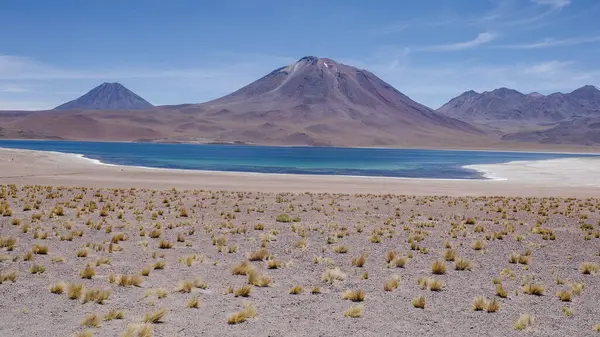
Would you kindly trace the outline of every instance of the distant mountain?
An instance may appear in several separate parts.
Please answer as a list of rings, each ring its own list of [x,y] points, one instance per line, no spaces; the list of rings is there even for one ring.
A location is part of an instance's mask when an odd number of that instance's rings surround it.
[[[511,89],[501,88],[488,92],[478,93],[470,90],[451,100],[438,109],[437,112],[472,124],[486,126],[503,131],[509,131],[517,129],[537,128],[547,126],[561,122],[584,118],[600,117],[600,92],[595,86],[585,86],[567,94],[557,93],[545,96],[535,92],[527,95]]]
[[[502,140],[524,142],[547,144],[568,144],[591,145],[600,145],[600,117],[596,118],[585,118],[562,122],[555,126],[545,130],[529,131],[525,131],[513,133],[502,136]]]
[[[140,110],[153,108],[154,106],[142,98],[119,83],[103,83],[82,96],[72,101],[62,104],[53,110],[73,110],[77,109],[84,110]]]
[[[338,144],[342,141],[356,145],[377,145],[408,144],[412,142],[444,139],[452,141],[475,135],[482,135],[481,131],[464,122],[440,114],[412,100],[370,72],[336,62],[330,59],[307,56],[292,64],[276,69],[267,75],[227,96],[186,109],[197,109],[203,118],[214,120],[243,121],[243,131],[236,130],[236,136],[242,140],[254,142],[275,141],[285,143]],[[219,137],[230,140],[235,134],[225,130]]]

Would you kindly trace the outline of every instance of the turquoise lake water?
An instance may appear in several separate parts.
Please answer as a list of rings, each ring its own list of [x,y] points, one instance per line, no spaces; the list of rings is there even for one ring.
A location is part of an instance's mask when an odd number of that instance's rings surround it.
[[[466,179],[484,179],[481,174],[475,171],[463,168],[464,165],[499,163],[521,160],[540,160],[575,157],[587,157],[593,155],[582,155],[514,152],[460,151],[404,149],[379,149],[316,147],[280,147],[241,145],[124,143],[102,142],[46,141],[0,140],[0,147],[81,154],[88,158],[111,164],[165,168],[225,171],[300,174],[370,176],[404,177],[409,178]]]

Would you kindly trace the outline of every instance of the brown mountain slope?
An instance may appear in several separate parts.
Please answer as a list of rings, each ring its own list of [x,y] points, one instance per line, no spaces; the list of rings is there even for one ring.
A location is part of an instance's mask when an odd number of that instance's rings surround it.
[[[527,131],[508,134],[502,137],[503,140],[521,142],[532,142],[544,144],[565,144],[594,145],[600,145],[600,118],[585,118],[571,121],[563,122],[549,129],[537,131]]]
[[[506,133],[510,133],[518,131],[529,131],[549,128],[559,123],[580,119],[600,117],[600,90],[593,86],[588,85],[567,93],[555,93],[545,96],[538,93],[524,94],[512,89],[502,88],[487,92],[479,93],[470,90],[451,100],[435,111],[437,112],[469,123],[473,125],[488,127]]]
[[[67,139],[90,140],[216,142],[237,142],[280,145],[394,146],[459,147],[475,144],[484,144],[489,141],[484,133],[467,123],[439,114],[407,97],[368,71],[337,63],[330,59],[305,57],[295,63],[279,69],[229,95],[206,103],[156,107],[148,110],[90,111],[79,110],[63,111],[44,111],[11,116],[0,114],[0,126],[22,129],[46,137],[55,136]]]

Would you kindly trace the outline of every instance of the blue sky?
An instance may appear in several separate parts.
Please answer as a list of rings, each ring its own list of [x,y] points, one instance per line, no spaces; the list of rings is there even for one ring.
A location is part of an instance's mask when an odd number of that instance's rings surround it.
[[[332,58],[337,61],[369,70],[418,102],[436,108],[458,94],[471,89],[482,91],[508,86],[524,92],[537,91],[546,94],[558,91],[567,92],[586,84],[600,86],[600,0],[344,0],[296,1],[274,0],[221,0],[217,1],[167,0],[108,0],[98,1],[76,0],[0,0],[0,109],[39,109],[50,108],[79,96],[102,82],[120,82],[154,104],[200,103],[231,92],[277,68],[307,55]]]

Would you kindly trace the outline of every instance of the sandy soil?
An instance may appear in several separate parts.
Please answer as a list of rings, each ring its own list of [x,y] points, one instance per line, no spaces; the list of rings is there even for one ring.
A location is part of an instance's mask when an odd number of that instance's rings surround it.
[[[3,336],[72,336],[87,330],[95,336],[120,336],[128,325],[143,323],[145,315],[166,308],[162,323],[150,324],[154,336],[571,336],[591,336],[600,320],[600,279],[597,272],[585,276],[580,269],[587,261],[593,270],[599,263],[600,199],[456,197],[418,197],[300,193],[222,192],[169,190],[73,188],[30,186],[1,186],[0,191],[0,227],[3,246],[0,250],[0,276],[16,271],[16,281],[5,280],[0,287],[0,329]],[[232,275],[232,268],[263,248],[268,259],[282,263],[278,269],[268,269],[268,261],[249,262],[258,273],[271,279],[267,287],[253,286],[249,298],[225,294],[229,286],[238,289],[250,281],[245,275]],[[101,304],[50,292],[50,286],[61,282],[84,285],[88,289],[110,290],[110,297]],[[252,305],[257,315],[240,324],[227,324],[229,315],[244,309],[244,305]],[[473,301],[478,295],[500,304],[497,312],[473,311]],[[113,274],[118,279],[121,274],[135,274],[144,281],[138,286],[121,286],[110,281]],[[455,270],[456,261],[445,261],[448,246],[471,265],[470,270]],[[193,288],[190,293],[175,291],[182,280],[196,280],[207,283],[205,289]],[[342,297],[346,290],[362,290],[366,294],[363,302],[354,303]],[[421,277],[443,282],[439,292],[418,286]],[[331,284],[323,280],[324,273],[337,267],[345,276]],[[533,315],[533,323],[521,331],[514,328],[521,314]],[[90,314],[99,314],[98,327],[80,326],[83,318]],[[344,312],[353,305],[364,306],[359,318],[344,317]],[[543,286],[542,296],[526,294],[523,285],[534,284]],[[123,310],[124,318],[106,321],[101,318],[112,309]],[[392,249],[399,255],[394,261],[406,260],[403,269],[385,261]],[[433,274],[432,263],[439,260],[448,267],[444,274]],[[141,276],[144,268],[160,261],[166,262],[164,269],[149,269],[149,276]],[[89,264],[96,272],[92,279],[83,279],[79,274]],[[425,296],[425,309],[414,308],[411,301],[418,296]],[[399,285],[386,292],[383,285],[397,277]],[[494,282],[502,284],[507,298],[498,297]],[[572,300],[563,303],[556,294],[564,289]],[[351,262],[365,253],[366,260],[362,267]],[[199,308],[186,308],[192,298],[199,298]],[[276,221],[284,212],[297,222]],[[34,264],[45,267],[44,273],[30,273]],[[289,290],[300,284],[304,292],[293,296]],[[524,263],[510,263],[512,253]],[[312,287],[320,287],[320,294],[311,294]],[[79,251],[87,251],[87,256],[77,257]]]
[[[563,159],[552,161],[520,162],[492,165],[479,165],[474,168],[492,176],[506,179],[485,181],[414,179],[332,176],[296,175],[170,170],[102,165],[87,159],[68,154],[20,150],[0,149],[0,184],[35,184],[61,186],[102,187],[122,188],[127,187],[165,189],[175,188],[238,191],[312,193],[328,192],[335,193],[363,193],[423,195],[474,196],[496,195],[509,196],[537,196],[594,197],[600,195],[600,159]]]

